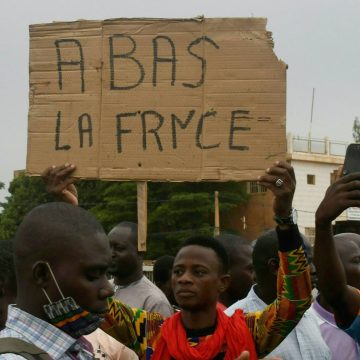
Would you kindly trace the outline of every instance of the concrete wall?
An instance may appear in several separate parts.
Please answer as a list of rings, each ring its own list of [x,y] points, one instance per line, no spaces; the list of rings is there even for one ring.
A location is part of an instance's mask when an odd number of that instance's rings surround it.
[[[315,228],[315,214],[316,210],[324,196],[327,189],[331,183],[331,174],[338,168],[339,164],[322,163],[297,160],[292,160],[291,163],[295,171],[297,182],[297,189],[294,197],[293,206],[298,210],[298,225],[301,232],[306,234],[305,228]],[[315,184],[307,184],[307,175],[315,175]]]

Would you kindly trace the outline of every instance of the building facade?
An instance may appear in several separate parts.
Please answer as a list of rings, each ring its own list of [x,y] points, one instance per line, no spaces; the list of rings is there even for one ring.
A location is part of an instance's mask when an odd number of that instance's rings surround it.
[[[338,168],[343,164],[346,150],[348,144],[343,142],[337,142],[326,139],[320,140],[295,137],[289,134],[287,139],[288,147],[288,156],[295,171],[297,182],[297,187],[293,203],[294,208],[298,210],[298,225],[301,232],[306,235],[312,243],[315,235],[315,214],[316,210],[324,196],[326,191],[330,184],[334,181]],[[346,220],[346,215],[342,214],[337,220]]]
[[[346,150],[348,143],[332,141],[328,139],[314,139],[295,137],[288,133],[287,140],[287,157],[295,171],[297,183],[297,187],[293,203],[294,208],[298,210],[298,224],[300,231],[308,237],[311,242],[313,242],[315,233],[315,211],[323,198],[327,188],[333,182],[337,170],[343,163]],[[251,241],[264,231],[272,228],[276,225],[273,220],[272,207],[272,194],[255,181],[247,183],[247,190],[250,195],[248,203],[240,206],[234,210],[224,225],[228,228],[235,229],[245,237]],[[347,220],[347,214],[343,214],[336,220]]]

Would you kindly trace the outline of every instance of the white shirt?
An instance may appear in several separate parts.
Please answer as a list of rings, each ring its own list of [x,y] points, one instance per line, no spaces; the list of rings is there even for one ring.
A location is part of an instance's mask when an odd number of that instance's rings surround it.
[[[173,310],[171,306],[164,293],[144,275],[140,280],[134,282],[126,286],[115,285],[114,289],[115,293],[113,297],[118,300],[127,305],[133,308],[141,308],[150,312],[157,312],[166,318],[173,314]]]
[[[285,360],[328,360],[332,359],[330,350],[321,335],[320,329],[314,315],[307,310],[297,325],[289,334],[278,347],[275,348],[267,357],[280,357]],[[246,313],[260,311],[268,305],[258,297],[254,290],[254,285],[249,292],[246,298],[240,300],[229,307],[225,312],[229,317],[234,313],[236,309],[241,309]]]

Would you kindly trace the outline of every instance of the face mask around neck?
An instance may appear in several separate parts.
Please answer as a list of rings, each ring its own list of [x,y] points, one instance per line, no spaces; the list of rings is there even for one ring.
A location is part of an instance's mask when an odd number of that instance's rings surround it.
[[[46,264],[62,299],[53,302],[48,295],[45,289],[43,287],[42,289],[49,303],[49,304],[43,306],[44,311],[51,324],[63,331],[72,337],[76,339],[84,335],[90,334],[98,328],[102,322],[102,318],[100,316],[91,313],[81,308],[72,297],[67,297],[65,298],[57,282],[50,266],[47,262]]]

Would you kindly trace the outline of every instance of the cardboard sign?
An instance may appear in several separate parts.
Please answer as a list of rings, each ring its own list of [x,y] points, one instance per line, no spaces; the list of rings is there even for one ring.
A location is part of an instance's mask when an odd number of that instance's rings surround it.
[[[29,113],[27,169],[30,174],[40,174],[47,166],[69,162],[77,165],[77,177],[146,181],[220,181],[253,179],[276,160],[284,157],[286,149],[285,126],[286,84],[286,65],[275,57],[271,33],[266,31],[266,19],[251,18],[209,19],[197,18],[193,19],[121,19],[101,21],[82,21],[36,25],[30,26],[30,106]]]

